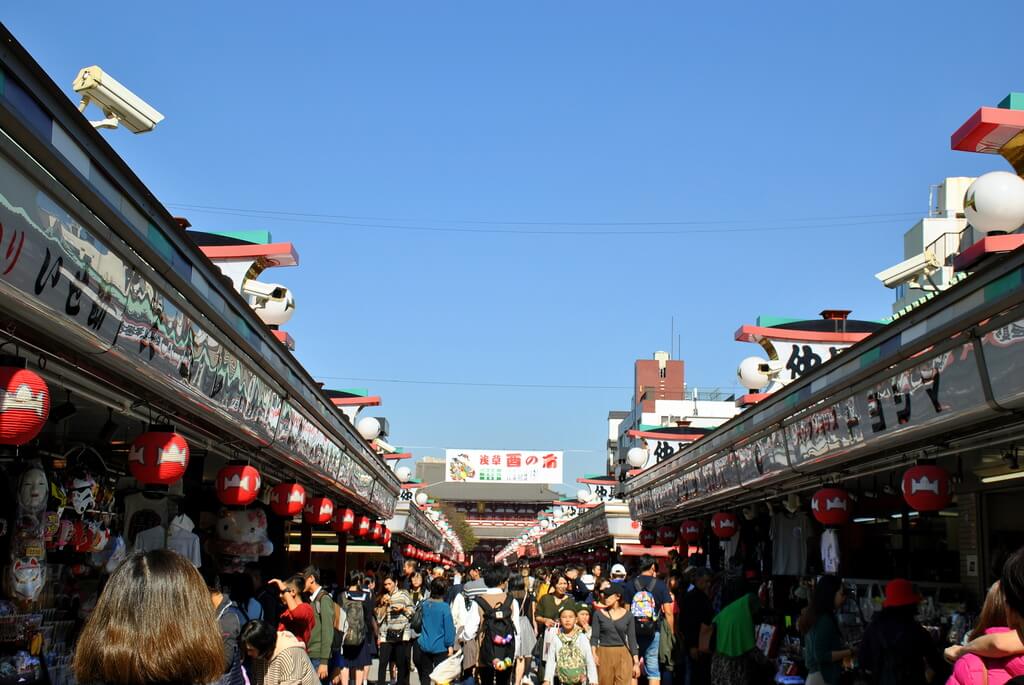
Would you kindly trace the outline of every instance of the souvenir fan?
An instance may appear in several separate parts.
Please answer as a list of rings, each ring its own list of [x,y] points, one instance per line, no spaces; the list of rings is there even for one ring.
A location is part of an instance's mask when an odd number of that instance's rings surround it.
[[[110,546],[109,555],[105,563],[104,570],[108,573],[112,573],[127,557],[127,549],[123,537],[119,535],[114,538]]]

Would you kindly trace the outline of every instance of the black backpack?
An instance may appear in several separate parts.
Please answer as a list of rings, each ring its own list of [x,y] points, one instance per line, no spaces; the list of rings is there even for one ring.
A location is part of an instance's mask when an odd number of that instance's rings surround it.
[[[901,643],[904,633],[902,633],[891,643],[885,639],[884,635],[880,636],[881,648],[881,661],[878,672],[874,674],[879,685],[903,685],[924,682],[924,664],[920,658],[915,659]]]
[[[495,668],[495,662],[504,662],[504,666],[499,670],[503,670],[513,663],[516,655],[515,638],[516,632],[513,620],[512,605],[512,596],[506,595],[505,599],[497,607],[493,607],[482,596],[475,599],[483,614],[480,631],[479,664],[484,667]]]

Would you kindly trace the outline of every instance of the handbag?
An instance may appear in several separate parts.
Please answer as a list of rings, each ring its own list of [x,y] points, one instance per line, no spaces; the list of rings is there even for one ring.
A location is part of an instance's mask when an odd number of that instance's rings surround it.
[[[451,683],[457,680],[463,674],[463,654],[461,650],[457,650],[452,656],[448,657],[434,668],[429,675],[431,682],[436,683]]]

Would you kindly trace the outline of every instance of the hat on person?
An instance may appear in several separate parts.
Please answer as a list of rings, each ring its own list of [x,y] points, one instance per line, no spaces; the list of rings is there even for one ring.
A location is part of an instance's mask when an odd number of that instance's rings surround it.
[[[919,604],[923,599],[915,590],[912,583],[909,580],[898,578],[892,580],[886,585],[885,592],[885,597],[883,603],[883,608],[892,608]]]
[[[590,574],[585,574],[581,576],[580,580],[582,583],[588,590],[593,591],[595,583],[595,577]]]
[[[612,583],[609,587],[605,588],[602,592],[603,596],[607,599],[610,595],[618,595],[620,598],[624,596],[624,591],[620,584]]]
[[[609,575],[612,576],[620,575],[624,577],[627,575],[625,567],[621,564],[615,564],[611,567]]]

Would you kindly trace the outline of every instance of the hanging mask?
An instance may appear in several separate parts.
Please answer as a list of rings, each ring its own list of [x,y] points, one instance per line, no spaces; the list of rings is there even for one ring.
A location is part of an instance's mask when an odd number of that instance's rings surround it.
[[[73,479],[70,485],[72,506],[76,513],[80,515],[84,514],[86,511],[95,507],[95,500],[97,485],[90,475],[85,477]]]
[[[14,599],[26,602],[32,602],[38,600],[45,582],[46,571],[45,564],[35,557],[16,558],[10,568],[10,577],[12,593]]]
[[[57,549],[62,549],[70,543],[75,533],[75,523],[64,518],[60,523],[56,539],[56,545]]]
[[[46,506],[49,489],[46,474],[39,463],[34,463],[23,472],[19,481],[18,494],[18,500],[19,514],[37,514],[43,511]]]

